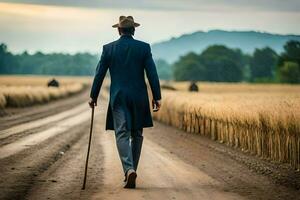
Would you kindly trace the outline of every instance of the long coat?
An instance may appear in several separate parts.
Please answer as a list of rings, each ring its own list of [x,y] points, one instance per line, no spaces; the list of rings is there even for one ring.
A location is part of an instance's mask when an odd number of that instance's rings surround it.
[[[144,73],[145,71],[149,82],[154,100],[160,100],[161,96],[160,85],[155,64],[152,57],[150,45],[144,42],[133,39],[133,37],[129,35],[122,35],[119,39],[103,46],[102,54],[96,69],[96,73],[94,79],[90,95],[93,100],[97,101],[100,89],[107,70],[109,69],[111,80],[110,93],[110,97],[106,119],[106,130],[114,130],[113,121],[113,109],[117,102],[126,112],[126,124],[127,130],[135,130],[147,127],[152,127],[153,123],[150,109],[148,96]]]

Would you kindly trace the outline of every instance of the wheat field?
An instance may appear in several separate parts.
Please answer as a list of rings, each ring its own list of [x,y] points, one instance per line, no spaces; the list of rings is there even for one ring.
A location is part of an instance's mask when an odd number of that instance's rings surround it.
[[[90,77],[54,77],[60,82],[60,88],[51,87],[47,87],[47,82],[53,78],[49,76],[0,76],[0,109],[7,107],[22,107],[49,102],[50,101],[69,96],[79,92],[83,90],[86,85],[90,84]]]
[[[155,119],[184,130],[190,132],[204,135],[225,144],[262,157],[271,160],[290,164],[296,169],[300,169],[300,86],[287,85],[240,84],[212,83],[198,83],[199,88],[199,92],[188,92],[187,89],[189,83],[185,82],[180,83],[174,82],[169,84],[177,89],[177,91],[163,90],[162,94],[163,104],[160,112],[154,114]]]

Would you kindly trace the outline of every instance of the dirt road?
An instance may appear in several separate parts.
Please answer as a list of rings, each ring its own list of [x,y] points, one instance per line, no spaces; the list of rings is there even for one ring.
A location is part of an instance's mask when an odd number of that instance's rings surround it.
[[[138,170],[137,189],[133,190],[122,189],[123,176],[120,161],[117,154],[113,132],[106,132],[104,128],[107,103],[102,97],[96,110],[95,123],[86,191],[81,190],[88,139],[90,111],[87,107],[86,101],[87,91],[73,98],[58,101],[47,105],[34,107],[20,111],[8,111],[8,115],[0,118],[0,164],[1,172],[0,189],[0,199],[140,199],[299,199],[299,172],[293,171],[287,166],[274,164],[229,148],[203,137],[189,134],[156,122],[154,128],[146,129],[144,133],[145,138],[140,165]]]

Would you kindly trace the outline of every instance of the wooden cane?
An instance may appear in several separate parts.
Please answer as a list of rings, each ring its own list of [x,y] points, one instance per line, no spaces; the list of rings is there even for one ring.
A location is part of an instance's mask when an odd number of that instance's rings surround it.
[[[93,127],[94,113],[94,107],[93,105],[92,110],[91,118],[90,131],[89,139],[88,148],[86,160],[85,171],[84,175],[84,179],[82,189],[83,190],[85,189],[87,174],[88,163],[89,157],[90,148],[91,144],[92,132]]]

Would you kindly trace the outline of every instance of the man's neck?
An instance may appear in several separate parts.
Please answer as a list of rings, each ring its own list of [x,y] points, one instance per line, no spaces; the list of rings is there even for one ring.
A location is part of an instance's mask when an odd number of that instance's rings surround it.
[[[130,34],[123,34],[122,32],[121,37],[123,36],[126,37],[132,37],[132,35]]]

